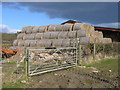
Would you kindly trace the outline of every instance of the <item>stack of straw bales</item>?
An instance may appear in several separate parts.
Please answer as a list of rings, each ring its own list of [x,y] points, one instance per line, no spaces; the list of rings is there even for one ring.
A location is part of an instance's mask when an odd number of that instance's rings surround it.
[[[103,44],[110,43],[112,42],[111,38],[103,38],[103,33],[99,31],[95,31],[94,27],[88,24],[80,23],[70,24],[66,23],[68,24],[60,25],[56,25],[40,26],[28,26],[23,28],[21,32],[17,37],[17,38],[13,43],[13,47],[36,47],[40,48],[47,47],[68,47],[72,46],[72,40],[78,38],[79,38],[80,41],[79,41],[81,45],[83,45],[91,43],[99,43]]]

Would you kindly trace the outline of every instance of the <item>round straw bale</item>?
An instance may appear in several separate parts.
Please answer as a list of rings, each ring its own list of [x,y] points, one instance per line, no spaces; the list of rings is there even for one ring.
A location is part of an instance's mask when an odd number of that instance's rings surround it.
[[[23,37],[27,34],[23,33],[19,33],[21,34],[18,34],[17,39],[23,39]]]
[[[58,36],[60,32],[50,32],[50,34],[51,34],[49,39],[58,39]]]
[[[64,24],[63,27],[63,31],[72,31],[73,24]]]
[[[26,30],[27,35],[28,34],[32,33],[33,26],[30,26],[32,27],[28,27]]]
[[[70,39],[63,39],[62,46],[65,47],[70,47]]]
[[[55,26],[57,25],[49,25],[48,30],[49,31],[55,31]]]
[[[29,34],[25,34],[27,35],[23,36],[23,40],[28,40]]]
[[[30,45],[31,40],[25,40],[24,45],[25,47],[29,47]]]
[[[37,47],[51,47],[52,45],[52,41],[48,39],[44,39],[40,40],[37,40],[37,41],[36,45],[37,43]]]
[[[90,34],[88,30],[78,30],[77,32],[77,36],[78,38],[81,37],[90,37]]]
[[[77,38],[77,34],[76,31],[72,31],[68,32],[68,38]]]
[[[27,38],[29,39],[27,40],[34,40],[36,35],[35,33],[31,34],[28,34]]]
[[[26,30],[32,26],[25,26],[27,27],[23,27],[21,32],[24,33],[26,33]]]
[[[100,30],[98,33],[98,37],[103,38],[103,34]]]
[[[25,41],[23,40],[19,40],[18,42],[18,46],[22,47],[23,46],[24,46]]]
[[[30,47],[36,47],[37,43],[37,40],[30,40]]]
[[[39,31],[39,27],[41,26],[36,26],[34,27],[33,28],[33,33],[38,33]]]
[[[53,42],[53,46],[56,47],[62,47],[62,43],[63,39],[54,39]]]
[[[94,26],[89,25],[89,29],[87,30],[91,31],[95,31],[95,30]]]
[[[73,29],[74,30],[80,30],[83,24],[84,23],[75,23]]]
[[[80,37],[80,44],[82,45],[86,44],[93,43],[95,42],[95,38],[93,37]]]
[[[63,31],[64,25],[56,25],[55,27],[55,31]]]
[[[38,31],[40,32],[38,33],[42,33],[46,31],[47,27],[48,26],[40,26]]]
[[[68,36],[68,32],[60,32],[58,36],[59,39],[66,39]]]
[[[43,39],[43,33],[36,33],[35,38],[36,39],[38,40]]]
[[[18,46],[18,40],[14,40],[13,45],[14,46]]]
[[[112,43],[112,39],[110,38],[104,38],[103,43],[103,44],[107,44]]]
[[[44,40],[45,39],[49,39],[51,35],[51,33],[49,32],[45,32],[43,35]]]

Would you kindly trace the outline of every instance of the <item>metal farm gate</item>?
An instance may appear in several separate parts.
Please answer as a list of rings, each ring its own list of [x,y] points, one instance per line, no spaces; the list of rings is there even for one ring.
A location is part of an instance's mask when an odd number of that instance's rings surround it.
[[[77,48],[73,47],[69,47],[67,48],[48,49],[28,49],[27,52],[27,74],[30,76],[44,73],[57,70],[63,69],[75,66],[77,65]]]

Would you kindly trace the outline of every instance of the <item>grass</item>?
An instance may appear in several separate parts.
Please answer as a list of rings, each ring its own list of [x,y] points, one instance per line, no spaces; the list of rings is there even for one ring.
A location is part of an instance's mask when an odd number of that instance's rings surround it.
[[[120,58],[113,58],[109,59],[104,59],[100,61],[89,64],[86,65],[86,67],[97,67],[95,68],[99,69],[103,71],[106,71],[111,70],[113,74],[114,73],[118,73],[118,65],[119,61],[118,63],[119,59]]]

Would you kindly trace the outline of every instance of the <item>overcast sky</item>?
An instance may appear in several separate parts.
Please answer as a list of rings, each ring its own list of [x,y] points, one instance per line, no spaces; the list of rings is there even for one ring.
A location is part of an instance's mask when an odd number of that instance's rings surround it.
[[[70,19],[79,21],[85,23],[91,24],[92,25],[110,27],[117,28],[118,26],[118,3],[116,2],[18,2],[20,3],[12,2],[6,2],[2,3],[2,25],[0,25],[0,29],[2,26],[3,32],[15,32],[22,29],[22,27],[27,26],[39,26],[53,24],[59,24],[65,21]]]

